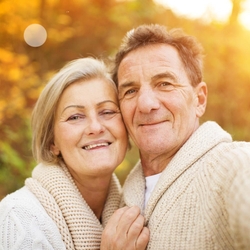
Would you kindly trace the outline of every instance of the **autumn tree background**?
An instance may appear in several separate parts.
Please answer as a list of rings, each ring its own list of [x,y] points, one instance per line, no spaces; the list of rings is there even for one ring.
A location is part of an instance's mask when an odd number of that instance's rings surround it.
[[[32,158],[31,146],[30,118],[32,109],[42,89],[50,77],[68,61],[85,56],[106,57],[114,55],[125,33],[132,28],[144,23],[157,23],[165,25],[169,28],[182,28],[186,33],[196,36],[203,45],[205,52],[204,79],[207,83],[209,90],[208,107],[203,120],[215,120],[225,129],[230,132],[235,140],[250,140],[250,48],[250,31],[239,24],[238,19],[244,0],[232,0],[233,7],[231,15],[226,23],[210,22],[205,22],[201,20],[193,20],[177,16],[169,9],[157,4],[152,0],[132,0],[128,1],[116,0],[35,0],[31,1],[23,0],[0,0],[0,198],[22,186],[26,177],[28,177],[36,164]],[[42,24],[47,32],[47,39],[43,46],[37,47],[32,47],[25,43],[23,35],[27,26],[34,23]],[[122,184],[129,171],[138,159],[138,151],[134,146],[122,164],[115,170]]]

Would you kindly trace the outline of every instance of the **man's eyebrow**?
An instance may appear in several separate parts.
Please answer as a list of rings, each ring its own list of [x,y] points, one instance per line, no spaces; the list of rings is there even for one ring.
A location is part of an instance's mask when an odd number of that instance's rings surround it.
[[[157,80],[161,78],[166,78],[170,79],[174,81],[177,81],[177,77],[172,73],[168,72],[162,72],[164,73],[160,73],[156,75],[155,75],[150,79],[153,80]]]
[[[130,81],[132,82],[128,82],[122,83],[122,84],[118,86],[118,91],[120,91],[129,87],[133,86],[134,84],[134,82]]]
[[[162,78],[166,78],[170,79],[174,81],[177,81],[178,79],[175,75],[175,74],[168,72],[164,72],[157,74],[153,76],[152,77],[151,79],[152,81],[157,80]],[[131,81],[132,82],[125,82],[118,86],[118,91],[122,91],[122,90],[135,85],[135,82]]]

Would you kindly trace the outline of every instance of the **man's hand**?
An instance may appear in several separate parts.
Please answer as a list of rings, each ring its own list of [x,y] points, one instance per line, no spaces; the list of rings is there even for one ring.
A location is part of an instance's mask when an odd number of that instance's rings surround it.
[[[149,240],[149,231],[147,227],[144,227],[144,217],[140,213],[140,208],[133,206],[135,207],[124,207],[116,211],[111,217],[107,225],[104,230],[102,235],[101,250],[144,250],[146,247]]]

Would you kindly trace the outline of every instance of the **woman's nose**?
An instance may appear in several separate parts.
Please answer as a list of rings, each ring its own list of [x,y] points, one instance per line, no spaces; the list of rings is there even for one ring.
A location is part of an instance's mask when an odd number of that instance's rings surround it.
[[[94,118],[92,117],[88,119],[88,123],[85,129],[85,132],[88,134],[97,134],[102,133],[105,129],[105,128],[102,123],[100,119],[96,117]]]

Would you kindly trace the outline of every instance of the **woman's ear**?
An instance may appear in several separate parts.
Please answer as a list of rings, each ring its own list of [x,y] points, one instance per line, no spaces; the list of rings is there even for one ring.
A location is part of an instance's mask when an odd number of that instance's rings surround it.
[[[196,89],[197,101],[196,114],[198,118],[203,117],[201,116],[205,113],[207,102],[207,86],[205,82],[201,82],[194,88]]]
[[[60,153],[60,151],[58,147],[53,143],[52,145],[51,143],[50,150],[54,155],[58,156]]]

